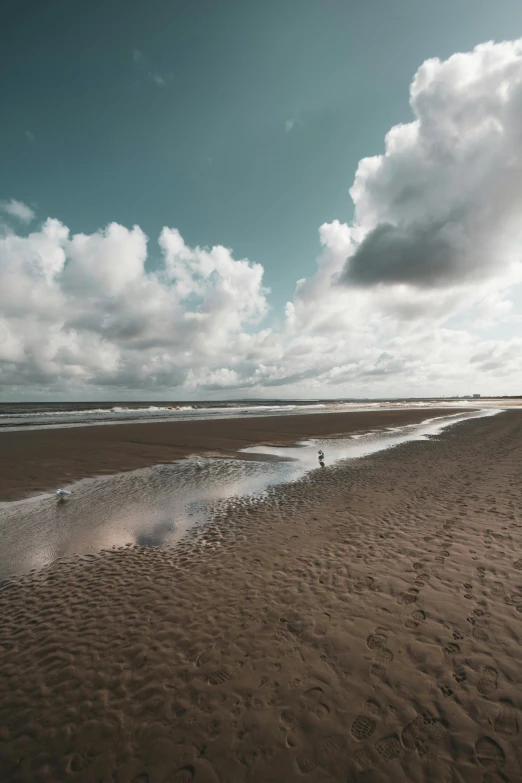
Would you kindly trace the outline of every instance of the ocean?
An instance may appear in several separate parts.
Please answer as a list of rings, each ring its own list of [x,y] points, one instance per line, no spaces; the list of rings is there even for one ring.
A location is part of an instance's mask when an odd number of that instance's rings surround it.
[[[463,399],[449,399],[411,400],[280,400],[206,401],[163,401],[100,402],[0,403],[0,430],[9,431],[28,429],[54,428],[97,425],[109,425],[139,421],[146,422],[190,420],[202,420],[243,416],[253,417],[310,413],[316,412],[320,413],[398,408],[431,407],[459,407],[477,404],[477,400]]]

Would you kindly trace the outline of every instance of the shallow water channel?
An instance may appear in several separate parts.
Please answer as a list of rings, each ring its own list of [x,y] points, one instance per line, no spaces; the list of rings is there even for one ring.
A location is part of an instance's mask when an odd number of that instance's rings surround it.
[[[0,578],[18,575],[44,567],[60,557],[97,552],[103,549],[135,543],[150,547],[176,544],[195,524],[203,524],[211,519],[215,502],[251,498],[257,501],[271,487],[300,479],[313,470],[327,469],[342,460],[356,459],[410,441],[425,440],[453,424],[472,418],[495,415],[502,409],[491,409],[455,414],[404,427],[383,429],[341,438],[315,439],[288,446],[256,446],[244,450],[248,459],[197,458],[172,462],[130,472],[79,481],[69,487],[73,494],[61,502],[51,493],[18,502],[0,504]],[[325,453],[324,468],[319,464],[318,449]]]

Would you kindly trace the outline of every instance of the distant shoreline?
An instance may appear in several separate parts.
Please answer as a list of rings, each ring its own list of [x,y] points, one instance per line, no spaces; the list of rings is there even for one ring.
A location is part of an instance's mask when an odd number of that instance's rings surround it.
[[[297,415],[301,414],[359,412],[379,410],[414,409],[452,407],[458,410],[468,406],[475,407],[476,403],[467,398],[448,403],[431,399],[421,400],[303,400],[275,400],[192,402],[121,402],[89,403],[79,402],[57,403],[0,403],[0,431],[78,427],[142,422],[147,423],[218,419],[222,418]],[[486,401],[484,405],[499,405],[494,400]]]

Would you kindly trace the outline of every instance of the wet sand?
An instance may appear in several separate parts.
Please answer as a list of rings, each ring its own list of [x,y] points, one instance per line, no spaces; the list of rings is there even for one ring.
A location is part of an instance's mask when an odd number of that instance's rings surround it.
[[[310,437],[324,437],[368,431],[373,428],[398,426],[419,422],[427,418],[464,412],[465,408],[385,410],[360,412],[282,415],[251,418],[245,417],[206,421],[184,421],[125,424],[7,432],[0,432],[0,502],[20,499],[88,477],[132,470],[197,454],[217,456],[236,456],[239,449],[258,444],[283,444]]]
[[[522,780],[521,708],[522,691],[522,412],[512,411],[455,425],[430,442],[409,443],[361,460],[318,471],[301,482],[274,490],[266,501],[255,506],[239,503],[174,550],[131,548],[61,562],[46,571],[11,584],[0,591],[1,639],[0,694],[0,768],[6,781],[101,783],[289,783],[422,781],[480,783]]]

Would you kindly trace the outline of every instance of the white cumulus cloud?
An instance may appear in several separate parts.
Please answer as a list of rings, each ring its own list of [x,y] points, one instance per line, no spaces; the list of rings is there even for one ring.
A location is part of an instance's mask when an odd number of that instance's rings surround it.
[[[520,216],[522,202],[522,39],[498,44],[490,42],[476,47],[472,52],[455,54],[445,61],[427,59],[416,74],[410,87],[410,103],[415,118],[411,123],[395,126],[386,135],[385,154],[361,160],[350,192],[355,205],[354,227],[359,233],[359,241],[353,248],[342,275],[343,283],[366,285],[404,283],[423,287],[448,287],[460,282],[474,282],[506,270],[520,259]]]
[[[163,265],[153,273],[146,270],[147,238],[137,225],[132,230],[114,223],[93,235],[72,234],[59,220],[48,219],[35,231],[24,237],[9,233],[0,238],[0,384],[17,389],[29,384],[51,388],[110,387],[151,390],[177,387],[193,374],[230,361],[234,345],[247,325],[257,323],[267,310],[262,267],[245,260],[235,260],[229,250],[218,246],[210,249],[188,248],[177,231],[164,228],[159,241],[163,254]],[[210,376],[210,383],[236,379],[234,373]]]
[[[127,227],[114,223],[92,234],[72,234],[61,221],[50,217],[29,234],[7,227],[0,232],[0,394],[13,399],[31,389],[32,396],[82,393],[166,397],[255,395],[317,397],[367,397],[419,396],[458,393],[520,393],[522,374],[520,324],[522,320],[522,227],[518,216],[522,207],[522,40],[498,44],[488,43],[444,61],[426,60],[411,83],[412,122],[392,128],[386,137],[384,154],[360,161],[351,191],[355,209],[352,222],[331,221],[318,228],[322,248],[314,275],[299,280],[283,314],[271,312],[261,264],[234,257],[232,250],[219,245],[209,248],[188,246],[176,227],[165,227],[156,241],[148,239],[139,226]],[[13,200],[1,204],[6,217],[28,224],[34,215],[28,207]],[[151,243],[153,257],[162,259],[155,267],[148,261]]]
[[[0,211],[18,220],[23,223],[29,223],[35,218],[35,214],[32,209],[22,202],[12,198],[10,200],[0,201]]]

